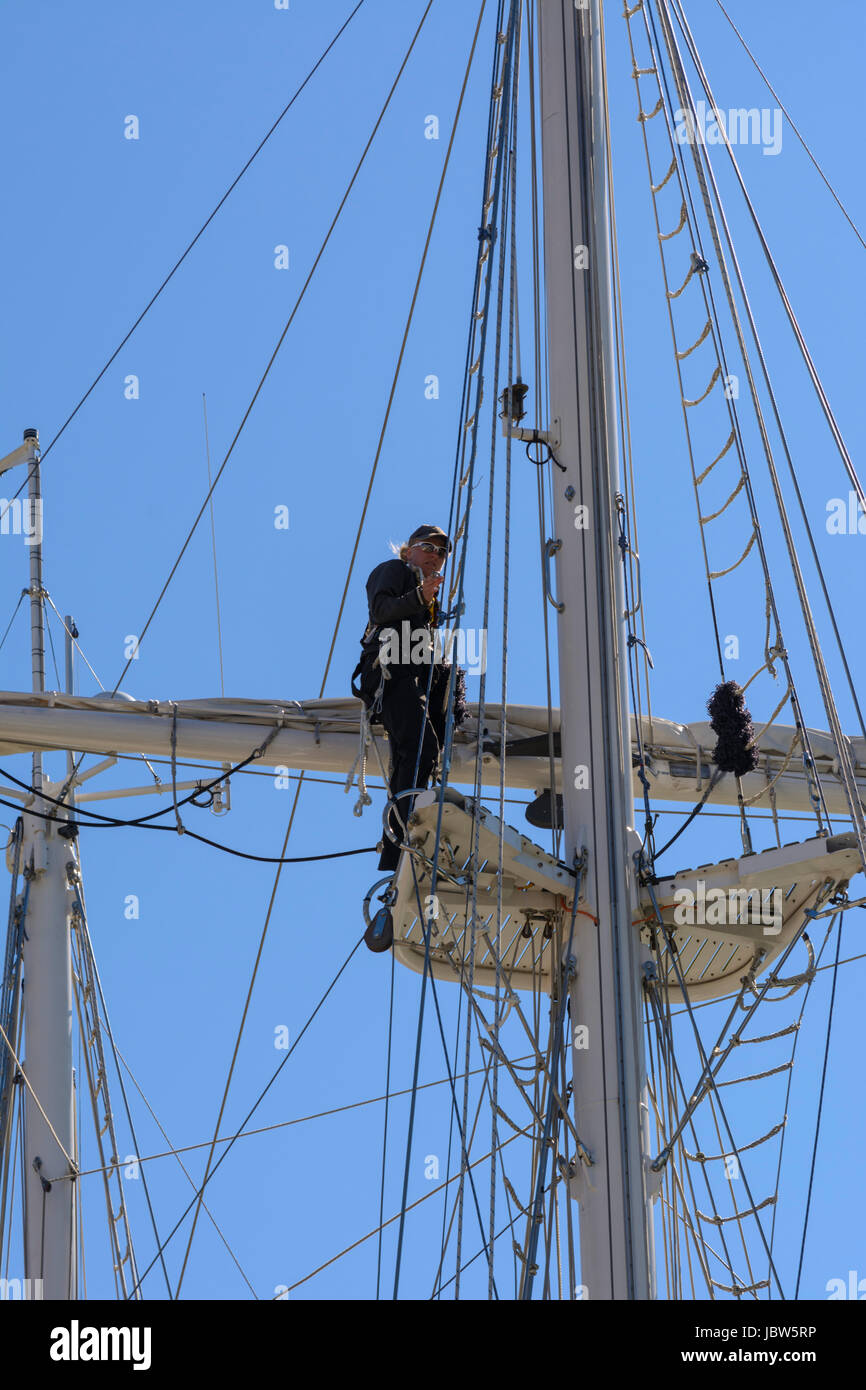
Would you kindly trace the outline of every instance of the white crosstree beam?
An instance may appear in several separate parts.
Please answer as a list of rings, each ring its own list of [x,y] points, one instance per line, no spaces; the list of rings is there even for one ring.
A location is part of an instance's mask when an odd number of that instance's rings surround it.
[[[348,775],[358,753],[360,703],[352,698],[285,702],[220,698],[177,702],[177,758],[220,764],[243,761],[282,717],[286,722],[256,765]],[[31,751],[69,750],[98,755],[110,753],[170,758],[173,705],[167,701],[110,701],[104,696],[70,697],[56,693],[0,692],[0,758]],[[705,720],[685,725],[656,717],[642,720],[642,739],[653,801],[698,802],[712,773],[711,753],[716,737]],[[758,740],[760,770],[742,778],[744,795],[763,811],[773,802],[779,811],[811,812],[814,803],[799,747],[791,754],[795,728],[776,724]],[[544,706],[508,705],[505,786],[541,792],[550,783],[550,761],[546,750],[548,713]],[[847,816],[846,794],[834,770],[835,752],[828,732],[807,730],[815,765],[829,814]],[[471,786],[475,781],[476,709],[470,704],[468,720],[455,742],[451,782]],[[499,788],[500,774],[498,751],[501,711],[497,705],[486,705],[482,784]],[[708,805],[737,805],[737,783],[727,775],[713,789]],[[866,800],[866,739],[850,738],[860,793]],[[554,757],[555,790],[562,791],[561,757]],[[561,735],[559,709],[551,711],[557,749]],[[388,744],[380,728],[375,732],[386,765]],[[637,753],[636,722],[631,718],[632,765]],[[631,791],[639,799],[643,791],[633,766]],[[371,753],[368,770],[378,772],[378,764]],[[521,747],[540,750],[525,754]]]

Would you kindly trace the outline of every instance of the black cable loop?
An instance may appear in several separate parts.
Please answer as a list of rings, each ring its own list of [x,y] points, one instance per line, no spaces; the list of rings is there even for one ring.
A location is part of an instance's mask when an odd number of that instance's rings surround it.
[[[200,783],[195,790],[175,803],[138,818],[123,819],[92,811],[81,805],[75,805],[75,815],[78,820],[83,814],[105,824],[97,824],[90,828],[120,827],[144,825],[173,810],[176,803],[178,808],[194,802],[194,798],[226,782],[236,773],[261,756],[262,745],[245,759],[208,783]],[[44,801],[68,811],[70,802],[52,796],[44,791],[37,791],[31,784],[16,777],[4,768],[0,766],[0,775],[24,790]],[[44,819],[63,821],[64,817],[40,816]],[[35,810],[27,809],[26,814],[41,816]],[[12,805],[2,800],[3,805]]]
[[[553,449],[548,440],[545,439],[537,432],[536,437],[526,443],[526,449],[527,457],[531,463],[538,467],[542,467],[550,461],[563,472],[567,471],[566,466],[560,463],[555,456]],[[540,446],[547,450],[546,456],[542,458],[534,458],[530,451],[533,446]]]
[[[716,768],[701,799],[695,806],[687,818],[675,833],[661,849],[654,851],[653,862],[659,858],[677,839],[702,810],[714,788],[724,775],[721,769]]]
[[[376,846],[304,856],[286,857],[258,855],[236,849],[198,834],[185,826],[184,834],[190,838],[233,856],[256,862],[274,864],[286,864],[315,862],[375,852]],[[83,824],[88,829],[132,827],[177,834],[176,826],[151,824],[140,821],[117,821],[107,824]],[[75,825],[64,818],[27,808],[21,813],[63,826]],[[16,811],[21,811],[20,806],[0,798],[0,804]],[[173,805],[156,814],[163,814],[174,809]]]

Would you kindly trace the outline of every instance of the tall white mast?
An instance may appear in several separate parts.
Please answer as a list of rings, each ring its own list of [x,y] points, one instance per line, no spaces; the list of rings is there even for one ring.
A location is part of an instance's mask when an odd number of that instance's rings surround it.
[[[640,947],[633,919],[636,900],[632,800],[621,567],[615,535],[614,495],[619,485],[608,239],[604,102],[602,82],[599,0],[538,0],[543,164],[545,261],[551,428],[557,458],[567,472],[554,471],[556,569],[565,846],[564,860],[586,851],[586,899],[596,919],[578,914],[575,935],[576,972],[570,986],[576,1129],[593,1165],[579,1165],[572,1189],[579,1202],[582,1294],[592,1300],[652,1298],[649,1226],[641,1146],[641,1102],[644,1082],[640,1008]]]

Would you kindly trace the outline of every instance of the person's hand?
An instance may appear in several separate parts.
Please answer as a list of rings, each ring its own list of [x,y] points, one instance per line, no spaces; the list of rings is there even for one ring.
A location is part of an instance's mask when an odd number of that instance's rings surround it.
[[[439,588],[444,582],[444,577],[441,575],[430,575],[425,578],[420,585],[420,588],[425,602],[430,603],[436,596]]]

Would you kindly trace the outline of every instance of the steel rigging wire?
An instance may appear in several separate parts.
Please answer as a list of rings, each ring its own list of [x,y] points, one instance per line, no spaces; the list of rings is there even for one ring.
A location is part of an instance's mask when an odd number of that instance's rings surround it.
[[[140,821],[114,821],[115,824],[131,824],[140,823]],[[165,808],[164,812],[153,813],[156,815],[164,815],[165,811],[172,808]],[[295,862],[295,860],[281,860],[281,862]],[[173,827],[158,827],[154,826],[149,828],[175,828]],[[324,856],[313,856],[313,858],[324,858]],[[225,778],[217,778],[217,781],[225,780]],[[249,856],[249,858],[259,858],[259,856]],[[104,820],[110,820],[110,817],[103,817]],[[213,844],[213,841],[207,841],[209,844]],[[88,813],[88,815],[95,815],[95,813]],[[203,837],[194,837],[198,839]],[[228,848],[226,847],[217,847],[220,848]],[[364,852],[362,851],[353,851],[356,852]]]
[[[138,317],[41,455],[42,462],[64,432],[131,337],[146,315],[242,178],[250,166],[343,33],[366,0],[360,0],[357,4],[275,121],[160,285]],[[29,481],[30,473],[29,469],[27,475],[0,517],[0,521]]]
[[[103,824],[120,823],[120,821],[114,821],[108,817],[101,817]],[[317,858],[331,858],[331,856],[303,856],[304,859]],[[173,827],[164,827],[150,826],[146,828],[175,828]],[[264,856],[250,856],[250,858],[264,858]],[[284,860],[284,862],[295,862],[295,860]],[[428,234],[428,243],[430,243],[430,234]],[[185,833],[194,834],[190,830]],[[218,777],[215,781],[219,781],[222,779]],[[205,838],[203,837],[196,837],[193,835],[193,838]],[[367,852],[365,851],[351,851],[354,852]],[[199,792],[195,792],[197,793],[192,795],[199,795]],[[436,199],[436,204],[438,204],[438,199]],[[416,296],[417,294],[417,285],[416,287]],[[439,192],[441,192],[441,188],[439,188]],[[139,820],[143,821],[143,817]],[[453,131],[452,133],[452,140],[453,138]],[[413,308],[414,306],[414,299],[413,301]],[[432,224],[431,226],[431,232],[432,230]],[[89,814],[93,816],[93,813]],[[160,816],[160,813],[156,814]]]
[[[685,998],[687,998],[687,1009],[688,1007],[688,996],[684,989]],[[635,70],[637,70],[637,63],[634,63]],[[676,167],[676,161],[674,161],[673,167]],[[634,54],[632,54],[632,61],[634,61]],[[770,1258],[770,1269],[771,1267],[771,1256]],[[767,575],[767,580],[769,580],[769,575]],[[767,1255],[769,1255],[769,1250],[767,1250]],[[766,565],[765,568],[766,571]]]
[[[808,1189],[798,1264],[794,1298],[798,1298],[804,1258],[809,1218],[811,1209],[812,1195],[822,1115],[834,1009],[842,933],[843,917],[840,912],[837,932],[836,949],[827,1024],[819,1097],[811,1159]]]
[[[720,0],[716,0],[718,7],[733,30],[749,58],[757,70],[819,175],[862,246],[866,249],[866,242],[802,135],[786,107],[772,85],[737,27],[725,9]]]
[[[150,1270],[167,1246],[193,1207],[199,1208],[205,1187],[210,1182],[251,1118],[280,1073],[345,970],[363,941],[363,935],[354,945],[306,1021],[284,1057],[244,1118],[239,1129],[229,1140],[225,1149],[213,1166],[208,1165],[205,1175],[194,1196],[188,1204],[149,1264],[140,1276],[129,1297],[133,1297]],[[210,1142],[210,1154],[217,1140],[216,1135]]]
[[[154,605],[138,637],[138,649],[150,626],[186,551],[258,399],[339,220],[347,201],[399,83],[433,3],[429,0],[367,142],[357,163],[341,200],[283,329],[199,511],[196,516]],[[130,655],[114,688],[115,694],[134,657]]]
[[[449,164],[455,136],[468,80],[484,7],[484,2],[482,4],[478,22],[472,44],[451,135],[429,225],[423,253],[405,329],[392,384],[375,458],[371,472],[368,488],[356,537],[355,544],[350,562],[346,581],[327,659],[322,684],[323,691],[333,654],[343,610],[363,526],[363,522],[366,512],[378,463],[394,397],[415,307],[425,264],[436,219],[445,178]],[[382,120],[390,100],[410,56],[431,7],[433,0],[429,1],[402,64],[370,139],[352,178],[343,201],[345,202],[378,127]],[[287,842],[298,801],[302,783],[299,783],[286,835]],[[266,922],[253,975],[254,980],[267,927]],[[342,208],[342,203],[323,244],[321,255]],[[187,1257],[192,1239],[192,1234],[187,1248]],[[216,477],[214,485],[218,481],[222,468]],[[285,331],[287,331],[292,319],[290,319]],[[235,1057],[237,1053],[237,1045],[236,1044]],[[185,1256],[184,1269],[186,1265],[186,1257]],[[233,1058],[232,1069],[235,1064]],[[223,1106],[226,1101],[224,1096]],[[231,1077],[230,1069],[229,1082]],[[227,1082],[226,1095],[228,1087]],[[240,1039],[239,1033],[238,1044]]]
[[[321,1118],[326,1118],[378,1103],[391,1101],[411,1094],[411,1087],[354,1102],[290,1119],[276,1122],[254,1129],[240,1131],[219,1137],[217,1143],[229,1143],[234,1139],[254,1137]],[[140,1162],[145,1163],[190,1152],[209,1147],[211,1139],[179,1146],[172,1145],[124,1057],[117,1048],[117,1055],[170,1147],[165,1150],[141,1156]],[[419,1090],[431,1089],[463,1078],[459,1076],[451,1078],[447,1077],[420,1084]],[[103,1173],[110,1165],[102,1165],[78,1171],[76,1178]],[[482,1075],[490,1068],[488,1063],[473,1070],[473,1075]],[[50,1181],[70,1180],[70,1174],[62,1174]],[[527,1054],[517,1062],[525,1063],[532,1054]]]
[[[491,170],[493,133],[495,129],[493,114],[499,99],[494,86],[491,96],[487,154],[482,199],[482,223],[479,229],[479,243],[487,242],[487,256],[478,256],[470,333],[474,328],[476,314],[480,314],[481,336],[475,410],[471,420],[470,460],[466,477],[468,485],[463,523],[455,535],[463,534],[458,573],[456,613],[462,614],[474,471],[477,454],[478,418],[481,403],[482,381],[481,365],[484,361],[492,278],[488,267],[482,310],[475,310],[482,262],[489,259],[489,250],[498,225],[499,205],[505,162],[505,120],[500,109],[503,137],[496,148],[495,170]],[[397,1299],[401,1266],[412,1140],[415,1118],[415,1099],[413,1093],[407,1136],[400,1221],[399,1225],[393,1297]],[[413,1069],[413,1087],[417,1085],[429,963],[431,922],[424,921],[425,952]],[[456,668],[452,667],[441,772],[442,788],[447,785],[454,728],[454,696]],[[503,76],[499,94],[504,90],[507,109],[517,6],[517,0],[511,0],[508,24],[504,37]],[[430,892],[435,899],[438,879],[438,867],[444,797],[440,791]],[[487,221],[487,195],[492,172],[493,177],[492,214]],[[456,472],[459,467],[460,451],[459,445],[452,496],[457,494]],[[461,415],[461,444],[466,431]],[[453,532],[452,518],[449,514],[449,535]],[[481,747],[481,726],[479,722],[479,751]],[[502,31],[498,17],[497,38]]]
[[[171,572],[168,579],[146,624],[145,628],[149,625],[170,582],[179,564],[183,554],[196,527],[207,505],[236,442],[268,374],[281,344],[288,330],[301,299],[303,296],[316,268],[338,219],[347,199],[361,166],[372,143],[374,137],[382,120],[410,55],[415,42],[432,5],[432,0],[429,1],[404,59],[394,83],[389,93],[375,126],[353,175],[347,188],[345,194],[318,254],[297,301],[280,339],[256,391],[232,443],[212,484],[198,517],[197,517]],[[269,862],[276,863],[281,866],[284,863],[297,862],[308,862],[320,859],[327,859],[339,857],[345,857],[352,854],[372,852],[370,848],[366,849],[339,852],[331,854],[312,856],[303,856],[288,858],[281,856],[276,858],[265,856],[260,856],[247,854],[241,851],[234,850],[198,835],[194,832],[186,830],[185,833],[189,834],[193,839],[198,839],[215,847],[243,858],[253,859],[259,862]],[[188,1245],[184,1263],[175,1297],[177,1297],[183,1277],[190,1246]],[[226,1099],[231,1078],[232,1070],[230,1069],[229,1076],[223,1100],[223,1108]],[[164,826],[148,825],[147,828],[156,829],[174,829],[174,827]],[[256,962],[256,969],[258,965],[258,960],[261,954],[261,948],[264,938],[264,932],[261,944],[260,942],[259,955]],[[107,825],[112,823],[109,818],[101,818],[103,823]],[[123,671],[115,687],[115,692],[118,687],[123,676]],[[151,818],[142,818],[137,822],[142,824]],[[286,842],[288,839],[288,835],[291,828],[291,819],[286,835]],[[51,819],[48,817],[42,816],[41,813],[34,813],[45,819]],[[253,977],[254,982],[256,971],[254,968]],[[124,671],[128,669],[129,663],[128,661]],[[193,1225],[193,1235],[195,1228],[195,1219]],[[268,913],[268,921],[270,917],[270,907]],[[235,1057],[237,1053],[237,1045],[236,1043]],[[189,1240],[191,1245],[192,1233]],[[264,929],[267,930],[267,921]],[[250,987],[250,993],[252,988],[252,981]],[[240,1040],[240,1033],[238,1039],[238,1045]],[[222,1114],[222,1107],[220,1113],[220,1119]],[[428,246],[429,244],[429,232],[428,234]],[[243,1029],[243,1021],[240,1029]],[[216,1124],[219,1125],[219,1118]],[[435,208],[434,210],[434,220],[435,218]],[[271,901],[273,903],[273,894]],[[144,632],[143,628],[142,637]],[[233,1060],[232,1068],[234,1064]]]
[[[154,1111],[129,1065],[112,1039],[112,1046],[116,1065],[119,1058],[137,1091],[165,1141],[170,1147],[167,1156],[175,1157],[180,1168],[191,1187],[195,1190],[195,1181],[179,1155],[185,1150],[172,1145],[168,1135]],[[258,1298],[254,1288],[226,1237],[207,1204],[203,1202],[203,1209],[254,1298]],[[148,1161],[153,1155],[138,1157],[139,1164]],[[210,1141],[205,1141],[202,1145],[188,1147],[207,1147]],[[78,1176],[85,1176],[82,1171]]]
[[[706,184],[702,181],[704,202],[750,386],[793,573],[824,706],[837,749],[838,762],[863,863],[866,869],[866,823],[857,793],[849,751],[840,722],[809,603],[756,392]],[[830,430],[864,510],[866,499],[784,287],[727,136],[723,131],[725,146],[759,241]],[[705,157],[705,166],[719,209],[729,249],[790,471],[793,467],[763,353],[711,166]],[[693,103],[668,13],[666,0],[656,0],[673,73],[689,110]],[[717,109],[701,60],[680,4],[673,0],[673,12],[712,109]],[[698,145],[691,146],[700,173],[704,166],[699,161]],[[797,710],[798,721],[806,726]]]
[[[199,521],[205,510],[212,494],[227,463],[233,448],[248,417],[273,363],[275,359],[280,346],[288,330],[301,299],[303,296],[327,244],[327,242],[334,228],[347,199],[352,186],[369,149],[379,125],[380,124],[404,68],[410,55],[415,42],[432,4],[432,0],[430,0],[410,46],[391,91],[388,96],[379,118],[375,126],[365,149],[358,164],[334,219],[314,263],[300,296],[284,329],[283,333],[259,383],[256,391],[231,445],[228,452],[225,457],[208,492],[201,510],[198,515],[179,555],[166,582],[141,634],[143,636],[144,632],[151,622],[174,574],[179,564],[183,554]],[[347,854],[370,852],[369,850],[360,850],[343,852],[339,854],[316,856],[305,856],[294,859],[287,859],[281,856],[275,860],[269,857],[248,855],[241,852],[228,849],[228,847],[218,845],[217,842],[210,841],[205,837],[198,836],[195,832],[187,831],[193,838],[201,840],[212,845],[217,848],[221,848],[240,857],[255,859],[261,862],[277,862],[280,866],[285,862],[307,862],[312,859],[342,857]],[[196,1213],[196,1218],[193,1223],[193,1232],[190,1236],[190,1239],[185,1257],[184,1262],[175,1296],[178,1296],[185,1269],[191,1243],[195,1228],[195,1221],[198,1213]],[[226,1100],[231,1077],[234,1061],[233,1059],[223,1100],[223,1108]],[[264,934],[260,944],[259,953],[253,975],[254,982],[256,971],[261,954],[261,948],[264,938]],[[147,828],[160,829],[170,829],[173,827],[161,827],[153,825]],[[115,687],[115,691],[123,677],[123,671]],[[291,828],[291,819],[286,835],[286,842]],[[235,1057],[237,1053],[237,1046],[240,1040],[240,1033],[239,1035],[235,1050]],[[123,670],[128,669],[129,660]],[[270,918],[270,906],[268,912],[268,921]],[[109,824],[109,821],[103,821],[103,824]],[[267,930],[267,921],[265,927],[265,933]],[[48,817],[39,817],[47,820]],[[243,1020],[240,1028],[243,1029]],[[273,896],[272,894],[271,906],[273,902]],[[250,992],[252,988],[252,983],[251,981]],[[428,245],[429,243],[429,233],[428,235]],[[247,1013],[245,1008],[244,1015]],[[208,1167],[210,1166],[210,1157]],[[221,1107],[220,1118],[222,1113]]]

